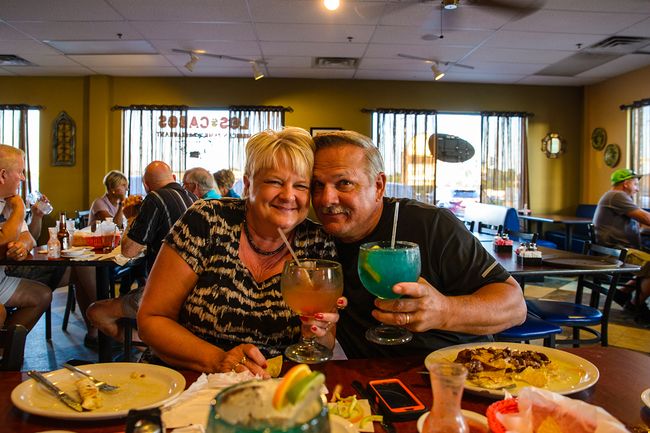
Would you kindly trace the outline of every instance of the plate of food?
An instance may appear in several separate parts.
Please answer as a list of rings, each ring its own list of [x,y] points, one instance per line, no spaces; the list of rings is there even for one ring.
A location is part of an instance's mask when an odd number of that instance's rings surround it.
[[[34,415],[67,420],[97,420],[121,418],[127,416],[129,409],[141,409],[159,407],[179,395],[185,388],[185,379],[180,373],[168,368],[150,364],[128,363],[97,363],[77,367],[98,379],[119,387],[116,391],[106,392],[100,391],[97,397],[96,408],[78,413],[64,404],[55,395],[32,379],[25,380],[12,391],[11,400],[18,409]],[[42,374],[74,399],[81,402],[80,386],[83,376],[65,369]]]
[[[515,397],[521,389],[527,386],[534,386],[564,395],[574,393],[591,387],[598,381],[599,371],[591,362],[570,353],[548,347],[515,343],[506,343],[494,342],[492,343],[466,344],[447,347],[431,353],[425,358],[425,365],[435,362],[456,362],[464,364],[468,370],[468,377],[464,388],[469,392],[486,396],[503,397],[506,390]]]

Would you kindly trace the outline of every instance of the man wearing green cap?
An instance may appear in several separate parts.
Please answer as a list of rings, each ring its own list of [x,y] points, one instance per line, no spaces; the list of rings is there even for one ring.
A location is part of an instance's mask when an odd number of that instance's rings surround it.
[[[641,278],[640,283],[641,291],[639,305],[635,306],[637,313],[637,319],[650,323],[650,312],[645,302],[650,294],[650,254],[642,247],[640,224],[650,225],[650,213],[642,209],[634,202],[633,197],[639,190],[639,179],[642,177],[630,169],[619,169],[612,173],[611,178],[612,187],[600,199],[593,219],[597,244],[629,249],[626,261],[643,266],[637,278]],[[621,304],[630,303],[631,295],[636,285],[631,282],[614,295],[614,300]]]

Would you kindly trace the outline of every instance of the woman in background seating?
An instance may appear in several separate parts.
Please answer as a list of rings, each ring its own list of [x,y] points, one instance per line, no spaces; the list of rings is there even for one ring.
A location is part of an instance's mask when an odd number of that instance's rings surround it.
[[[222,197],[240,198],[240,195],[233,190],[233,186],[235,182],[234,174],[231,170],[227,169],[223,169],[214,173],[214,178]]]
[[[101,197],[96,199],[92,204],[89,217],[89,225],[92,225],[107,218],[113,218],[113,220],[118,226],[123,227],[126,222],[123,212],[123,201],[125,200],[128,189],[128,181],[125,175],[121,172],[117,170],[111,170],[104,177],[103,182],[106,188],[106,193]]]

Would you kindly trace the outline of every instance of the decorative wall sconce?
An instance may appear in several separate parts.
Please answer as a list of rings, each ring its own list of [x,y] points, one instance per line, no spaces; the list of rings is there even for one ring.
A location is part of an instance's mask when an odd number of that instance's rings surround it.
[[[547,158],[552,159],[558,158],[561,154],[565,152],[566,148],[566,140],[557,133],[548,133],[542,140],[542,145],[541,150],[546,154]]]

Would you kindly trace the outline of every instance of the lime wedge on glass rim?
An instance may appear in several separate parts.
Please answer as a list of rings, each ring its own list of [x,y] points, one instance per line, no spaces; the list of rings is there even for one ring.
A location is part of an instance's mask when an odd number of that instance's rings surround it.
[[[325,376],[320,372],[316,371],[302,378],[292,385],[287,391],[287,400],[294,405],[300,402],[306,398],[311,399],[314,393],[319,393],[321,388],[325,381]]]

